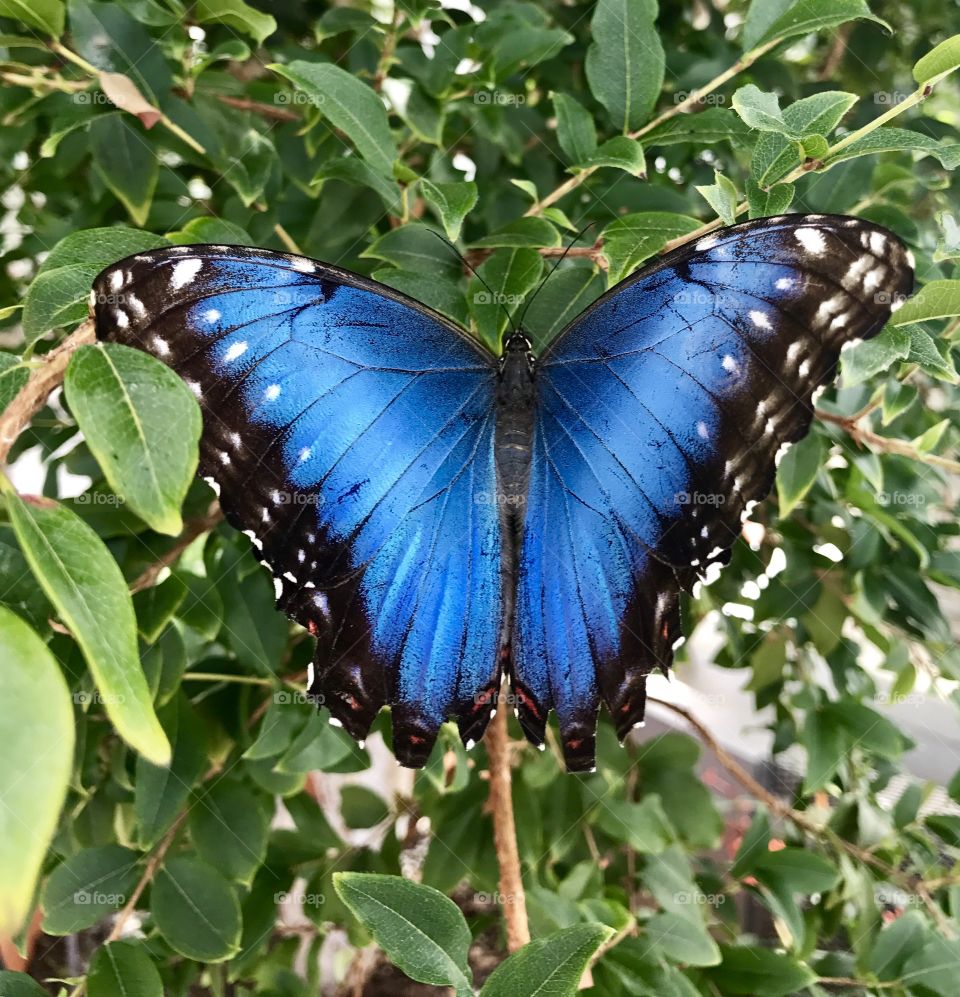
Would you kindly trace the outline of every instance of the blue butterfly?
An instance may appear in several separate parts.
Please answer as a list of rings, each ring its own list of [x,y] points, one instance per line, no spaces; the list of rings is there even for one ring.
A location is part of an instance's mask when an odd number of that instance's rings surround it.
[[[833,378],[843,344],[876,334],[914,283],[910,253],[892,233],[855,218],[791,214],[734,225],[672,252],[607,292],[570,323],[539,357],[522,329],[511,333],[497,357],[446,318],[386,286],[327,264],[252,247],[176,246],[133,256],[106,269],[95,281],[97,337],[138,347],[169,364],[192,387],[205,413],[200,472],[218,486],[227,520],[248,534],[275,575],[279,607],[318,638],[310,691],[355,738],[363,739],[384,704],[392,708],[394,752],[404,766],[424,765],[443,722],[453,715],[468,746],[484,733],[505,669],[522,728],[532,742],[543,743],[548,712],[555,709],[567,767],[578,772],[594,766],[597,707],[604,702],[622,739],[644,718],[646,674],[668,668],[681,637],[679,597],[713,561],[726,561],[743,519],[772,486],[777,453],[809,431],[813,391]]]

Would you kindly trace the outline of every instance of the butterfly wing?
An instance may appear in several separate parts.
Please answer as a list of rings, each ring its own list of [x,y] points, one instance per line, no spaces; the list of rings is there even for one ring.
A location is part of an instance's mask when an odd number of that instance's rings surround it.
[[[94,286],[97,337],[144,349],[171,366],[193,389],[205,414],[199,471],[217,486],[227,520],[250,536],[277,580],[278,606],[319,638],[311,693],[321,697],[354,737],[362,740],[383,703],[392,705],[395,754],[406,765],[424,764],[442,722],[454,713],[465,738],[478,738],[486,723],[499,675],[498,650],[503,613],[500,525],[495,505],[475,502],[475,495],[495,492],[493,433],[495,361],[446,320],[380,284],[307,259],[239,247],[190,246],[165,249],[128,258],[101,273]]]
[[[667,670],[680,632],[678,597],[711,561],[727,559],[745,513],[772,488],[779,448],[806,435],[812,418],[812,393],[833,377],[843,344],[877,334],[889,316],[892,305],[912,290],[912,266],[906,248],[887,231],[854,218],[793,215],[747,222],[680,249],[609,291],[563,331],[537,367],[538,412],[533,435],[531,476],[519,565],[516,617],[512,637],[512,668],[520,719],[529,737],[540,742],[549,708],[557,711],[568,767],[581,770],[593,766],[596,711],[601,699],[609,709],[621,738],[644,717],[645,677],[654,666]]]

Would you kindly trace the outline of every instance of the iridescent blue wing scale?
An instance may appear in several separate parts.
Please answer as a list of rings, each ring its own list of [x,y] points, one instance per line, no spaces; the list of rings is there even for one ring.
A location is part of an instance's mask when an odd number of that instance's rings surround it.
[[[160,250],[128,258],[100,274],[94,286],[97,337],[144,349],[168,364],[194,389],[205,415],[199,471],[217,486],[227,520],[250,536],[275,576],[279,607],[318,636],[315,672],[310,688],[357,739],[363,739],[381,705],[392,706],[395,754],[406,765],[424,764],[442,722],[454,714],[465,739],[477,739],[485,727],[499,679],[499,647],[504,614],[501,526],[495,504],[475,502],[477,494],[495,493],[494,440],[496,361],[446,320],[380,284],[312,260],[241,247],[189,246]]]
[[[673,253],[615,287],[570,324],[538,362],[530,479],[517,574],[516,613],[511,645],[512,675],[521,723],[531,740],[542,741],[548,709],[556,709],[567,766],[580,770],[593,766],[596,710],[604,701],[622,738],[644,717],[645,677],[654,667],[667,671],[680,633],[679,596],[712,561],[726,561],[743,519],[772,486],[777,453],[809,431],[813,391],[833,378],[843,344],[875,335],[913,283],[908,250],[887,230],[850,218],[798,215],[758,220],[721,231]]]

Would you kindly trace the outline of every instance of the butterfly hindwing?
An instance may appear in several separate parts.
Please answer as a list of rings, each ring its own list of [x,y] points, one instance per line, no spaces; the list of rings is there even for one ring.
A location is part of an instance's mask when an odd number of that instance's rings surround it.
[[[177,371],[195,391],[205,416],[199,469],[218,488],[227,519],[248,534],[275,575],[279,606],[319,638],[312,690],[356,738],[363,738],[383,703],[392,705],[395,753],[405,764],[424,764],[442,721],[455,714],[465,737],[478,738],[485,726],[498,678],[498,651],[504,604],[501,581],[501,526],[495,504],[478,502],[475,496],[495,492],[494,445],[495,363],[460,331],[422,306],[362,277],[302,258],[240,247],[189,246],[166,249],[127,258],[101,274],[94,285],[97,337],[145,349]]]
[[[908,250],[886,230],[851,218],[795,215],[764,219],[729,228],[673,253],[611,290],[568,326],[538,363],[530,485],[518,569],[517,607],[511,654],[520,719],[530,738],[541,741],[547,711],[557,710],[568,767],[581,770],[593,766],[596,711],[601,700],[609,707],[621,737],[644,716],[644,677],[653,667],[669,668],[679,631],[679,595],[712,560],[724,560],[748,510],[770,490],[780,447],[804,436],[811,425],[813,392],[833,377],[843,344],[876,334],[913,284]]]

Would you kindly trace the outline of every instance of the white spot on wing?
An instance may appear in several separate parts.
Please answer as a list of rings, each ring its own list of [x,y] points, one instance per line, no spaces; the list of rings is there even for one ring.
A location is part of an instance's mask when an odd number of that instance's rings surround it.
[[[886,247],[886,238],[882,232],[874,231],[870,233],[869,244],[871,252],[880,257],[884,252]]]
[[[714,247],[719,241],[717,236],[708,236],[698,241],[695,245],[695,249],[698,251],[705,251]]]
[[[244,354],[248,347],[247,341],[241,341],[231,345],[224,356],[224,362],[230,362],[238,358]]]
[[[201,269],[203,261],[198,258],[192,258],[179,261],[172,267],[170,284],[172,289],[178,289],[192,282]]]
[[[796,239],[803,247],[807,251],[815,255],[820,255],[824,253],[826,249],[826,242],[823,233],[820,229],[812,227],[801,227],[796,230],[794,234]]]
[[[769,318],[765,312],[758,310],[750,310],[749,316],[754,325],[762,329],[769,330],[773,328]]]
[[[291,266],[293,270],[305,273],[314,273],[316,269],[315,265],[312,261],[302,258],[293,258],[291,261]]]
[[[794,278],[779,278],[776,282],[777,289],[782,290],[787,290],[794,286]]]
[[[220,318],[221,312],[215,308],[210,308],[203,314],[203,318],[207,323],[212,324]]]
[[[271,401],[276,399],[280,395],[281,391],[279,384],[273,384],[268,386],[264,393],[266,400]]]
[[[124,276],[122,270],[118,269],[110,273],[109,283],[112,291],[119,291],[124,282]]]
[[[734,358],[730,354],[726,354],[722,359],[721,364],[724,370],[730,373],[734,373],[739,370],[739,366]]]

